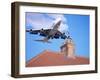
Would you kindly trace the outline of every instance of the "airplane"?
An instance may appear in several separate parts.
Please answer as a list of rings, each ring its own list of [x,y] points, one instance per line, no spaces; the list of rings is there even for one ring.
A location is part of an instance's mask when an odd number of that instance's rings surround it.
[[[39,41],[43,42],[52,43],[48,40],[51,39],[55,39],[53,38],[57,39],[61,38],[62,39],[66,39],[68,37],[65,35],[66,34],[61,32],[57,29],[60,27],[62,20],[60,19],[58,19],[53,23],[52,28],[53,29],[43,29],[43,28],[39,30],[29,29],[28,29],[25,31],[30,33],[31,34],[35,34],[33,35],[38,34],[39,34],[39,35],[44,37],[44,38],[40,40],[36,40],[34,41]]]

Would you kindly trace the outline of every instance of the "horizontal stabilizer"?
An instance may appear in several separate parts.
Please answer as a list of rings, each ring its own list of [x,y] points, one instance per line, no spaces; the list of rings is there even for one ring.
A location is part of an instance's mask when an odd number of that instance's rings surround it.
[[[40,40],[33,40],[36,41],[42,42],[51,43],[50,41]]]

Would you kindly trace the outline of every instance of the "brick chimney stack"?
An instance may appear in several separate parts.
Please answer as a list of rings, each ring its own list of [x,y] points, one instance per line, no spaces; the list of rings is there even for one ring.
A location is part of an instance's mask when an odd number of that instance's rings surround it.
[[[67,39],[66,38],[64,44],[60,47],[61,49],[61,54],[63,54],[69,58],[71,58],[75,59],[75,45],[72,39],[72,37],[71,39],[69,35]]]

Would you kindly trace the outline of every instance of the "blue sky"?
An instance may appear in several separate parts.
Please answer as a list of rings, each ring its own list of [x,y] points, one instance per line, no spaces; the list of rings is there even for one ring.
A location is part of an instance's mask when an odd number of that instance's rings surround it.
[[[64,32],[69,31],[71,36],[72,37],[75,44],[75,54],[79,56],[89,57],[89,25],[90,27],[89,22],[89,15],[83,15],[67,14],[54,14],[38,13],[33,13],[27,12],[26,15],[26,29],[33,29],[35,30],[43,28],[45,29],[52,28],[52,24],[54,23],[55,19],[60,18],[62,19],[62,24],[60,26],[59,31]],[[34,57],[40,53],[45,50],[60,51],[60,47],[64,41],[63,39],[51,39],[49,40],[53,43],[45,43],[33,41],[38,39],[42,39],[44,38],[38,35],[34,35],[27,33],[26,34],[26,61],[27,61]]]

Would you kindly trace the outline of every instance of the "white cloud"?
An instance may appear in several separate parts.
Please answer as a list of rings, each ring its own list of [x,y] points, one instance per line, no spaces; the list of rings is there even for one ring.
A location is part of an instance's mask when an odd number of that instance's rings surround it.
[[[36,30],[37,29],[43,29],[41,28],[45,29],[49,29],[53,27],[52,26],[54,22],[57,18],[59,18],[63,21],[62,22],[59,28],[59,31],[63,32],[67,31],[68,27],[68,24],[64,24],[68,22],[67,21],[66,17],[63,16],[65,15],[59,14],[47,14],[33,13],[27,13],[26,16],[27,16],[26,21],[26,26],[32,26],[32,28]]]
[[[61,18],[63,22],[67,22],[67,19],[63,16],[65,15],[59,14],[46,14],[49,16],[53,19],[56,20],[54,19]]]

